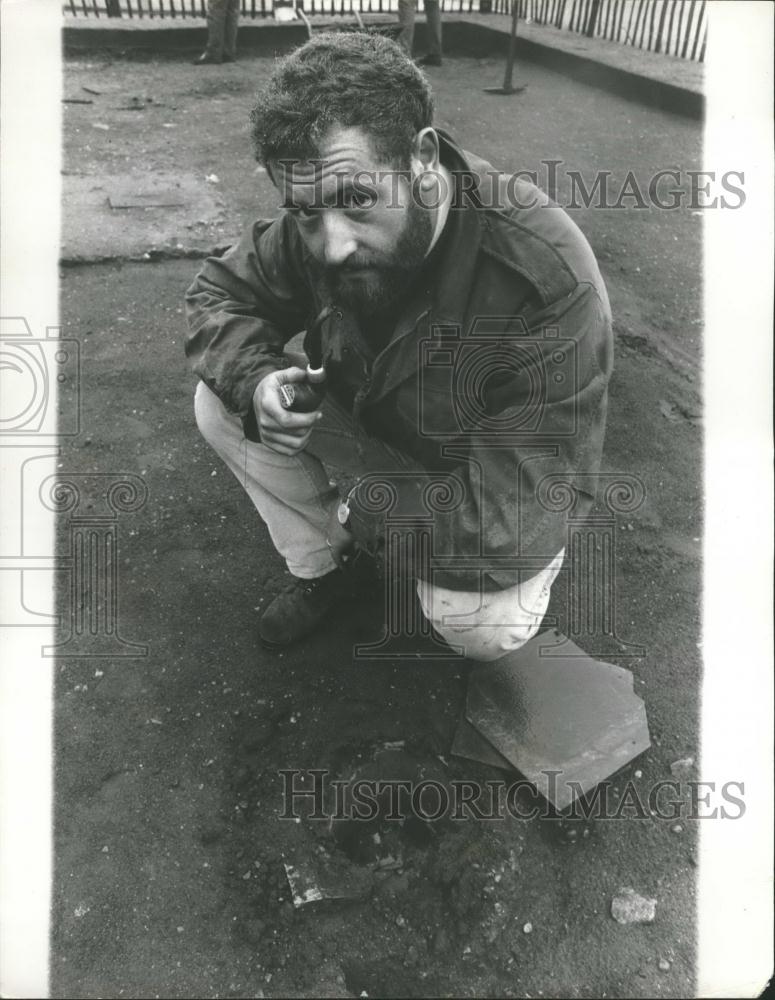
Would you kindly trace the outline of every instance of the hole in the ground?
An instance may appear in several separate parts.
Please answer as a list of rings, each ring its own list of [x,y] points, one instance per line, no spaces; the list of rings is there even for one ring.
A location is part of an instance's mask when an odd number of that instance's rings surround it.
[[[365,762],[360,760],[357,767],[342,769],[351,775],[348,784],[353,791],[360,781],[368,783],[368,805],[364,805],[363,788],[347,802],[344,812],[348,818],[333,821],[332,831],[337,845],[350,860],[358,864],[397,869],[403,867],[408,854],[431,850],[451,825],[443,814],[429,821],[424,815],[437,816],[439,801],[438,787],[444,784],[444,776],[435,760],[419,760],[403,750],[387,750],[377,747]],[[427,788],[430,777],[434,779],[438,790]],[[414,794],[421,784],[430,794]]]

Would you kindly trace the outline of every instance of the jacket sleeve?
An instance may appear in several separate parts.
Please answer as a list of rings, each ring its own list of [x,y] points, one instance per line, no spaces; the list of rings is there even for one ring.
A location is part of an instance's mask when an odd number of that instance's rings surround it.
[[[266,375],[283,367],[283,345],[303,328],[311,307],[311,296],[303,272],[298,238],[293,221],[284,215],[275,220],[256,222],[224,256],[208,258],[185,296],[189,331],[184,348],[194,371],[220,399],[229,411],[240,416],[248,439],[259,440],[252,402],[254,389]]]
[[[612,339],[610,309],[606,297],[591,284],[582,283],[568,296],[532,315],[522,333],[499,339],[497,349],[492,348],[492,378],[480,379],[482,394],[476,397],[473,385],[464,412],[481,414],[481,420],[443,448],[447,459],[457,460],[449,473],[396,477],[392,489],[399,498],[393,508],[408,521],[413,512],[423,514],[427,527],[431,478],[436,480],[436,494],[442,501],[432,513],[432,577],[428,565],[414,567],[419,576],[454,590],[505,589],[540,572],[566,544],[569,506],[574,518],[586,516],[594,500],[596,476],[599,472],[606,420],[607,386],[612,366]],[[354,491],[350,506],[354,534],[375,539],[384,533],[384,526],[368,514],[367,485]],[[572,496],[572,504],[552,503],[562,491]],[[451,379],[458,392],[464,380]]]

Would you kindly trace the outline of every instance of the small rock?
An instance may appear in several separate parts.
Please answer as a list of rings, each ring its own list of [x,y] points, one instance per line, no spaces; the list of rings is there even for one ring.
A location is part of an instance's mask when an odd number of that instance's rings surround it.
[[[177,926],[176,931],[180,934],[184,932],[184,927],[182,926]]]
[[[531,922],[526,922],[522,929],[525,934],[530,934],[533,930],[533,926]]]
[[[683,827],[680,823],[676,823],[670,828],[673,833],[679,834],[683,832]]]
[[[397,915],[395,922],[398,927],[404,927],[406,923],[405,919],[403,916],[399,915],[398,917]]]
[[[619,924],[646,923],[654,922],[657,900],[640,896],[630,886],[619,889],[619,894],[612,899],[611,906],[611,915]]]
[[[104,853],[109,853],[109,849],[108,845],[106,845],[102,847],[101,852]]]
[[[672,964],[668,960],[661,958],[658,963],[658,966],[660,970],[665,972],[670,970]]]
[[[674,761],[670,766],[671,773],[674,777],[681,778],[686,778],[691,775],[694,764],[694,760],[691,756]]]
[[[642,770],[637,770],[634,772],[634,776],[637,780],[638,779],[642,778],[643,774]]]

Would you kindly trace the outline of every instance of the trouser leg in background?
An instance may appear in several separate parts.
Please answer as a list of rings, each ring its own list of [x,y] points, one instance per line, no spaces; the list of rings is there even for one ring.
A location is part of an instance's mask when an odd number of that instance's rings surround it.
[[[220,61],[226,56],[233,58],[233,52],[226,51],[227,25],[229,19],[233,20],[233,30],[232,49],[236,38],[236,15],[232,16],[231,8],[232,0],[208,0],[207,11],[208,39],[205,53],[211,60]]]
[[[225,19],[223,42],[223,59],[236,60],[236,46],[240,5],[240,0],[226,0],[227,4]]]
[[[398,19],[402,29],[397,41],[405,50],[409,56],[411,56],[413,47],[415,16],[416,6],[416,0],[398,0]]]
[[[280,455],[263,444],[246,441],[240,422],[203,383],[198,384],[195,400],[195,413],[199,431],[240,481],[268,528],[272,542],[294,576],[309,580],[322,576],[336,568],[325,541],[329,518],[339,499],[338,490],[331,484],[330,475],[335,468],[355,476],[371,472],[419,468],[415,462],[391,447],[370,439],[365,456],[358,453],[349,415],[328,398],[323,407],[323,418],[317,425],[304,452],[291,456]],[[564,549],[539,574],[522,581],[516,572],[514,587],[487,593],[451,590],[419,580],[416,587],[424,614],[446,641],[462,648],[466,656],[476,660],[494,660],[526,643],[536,633],[546,611],[552,586],[562,563]]]
[[[440,5],[440,0],[424,0],[424,7],[426,15],[426,23],[428,50],[429,55],[441,57],[442,53],[442,31]]]

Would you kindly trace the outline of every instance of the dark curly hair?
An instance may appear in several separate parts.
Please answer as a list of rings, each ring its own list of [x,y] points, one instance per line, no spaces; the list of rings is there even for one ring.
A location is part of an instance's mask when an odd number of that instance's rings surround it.
[[[376,34],[354,33],[321,33],[279,62],[250,116],[256,159],[265,166],[271,160],[296,158],[305,159],[318,155],[320,138],[333,126],[360,127],[370,135],[380,161],[399,169],[408,168],[412,144],[417,132],[432,123],[433,99],[427,80],[395,42]]]

